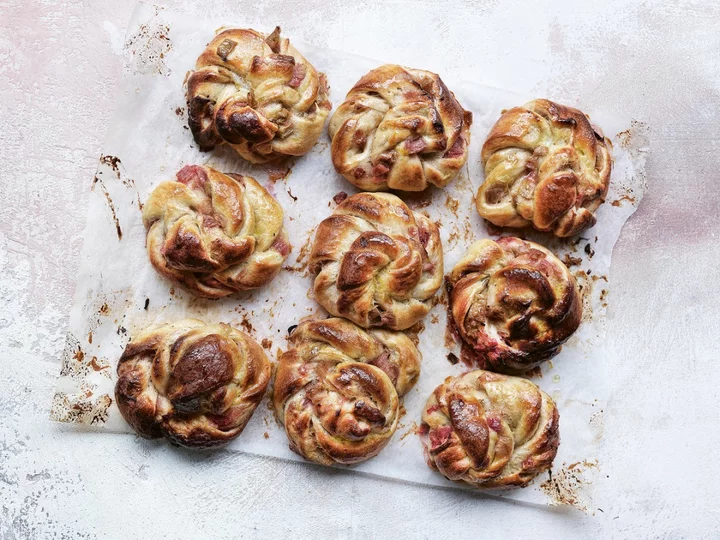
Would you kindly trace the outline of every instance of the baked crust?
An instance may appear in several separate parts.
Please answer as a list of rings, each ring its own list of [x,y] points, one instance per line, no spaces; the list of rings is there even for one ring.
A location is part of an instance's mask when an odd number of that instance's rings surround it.
[[[520,373],[530,370],[558,353],[561,346],[578,328],[582,317],[582,302],[576,281],[565,265],[543,246],[513,237],[503,237],[496,242],[486,238],[474,243],[448,276],[452,320],[465,344],[472,350],[472,354],[463,356],[472,360],[480,367],[503,373]]]
[[[500,488],[523,487],[529,484],[535,476],[551,468],[559,443],[559,416],[556,405],[549,396],[528,380],[479,370],[454,377],[450,377],[433,392],[423,409],[420,433],[426,459],[429,466],[450,480],[462,481],[480,488]]]
[[[383,193],[360,193],[349,197],[337,206],[333,214],[319,224],[309,259],[311,273],[315,273],[314,292],[316,300],[333,315],[347,318],[364,328],[382,327],[398,330],[406,329],[422,319],[429,311],[431,298],[442,284],[443,268],[442,248],[437,225],[421,214],[412,212],[404,202],[394,195]]]
[[[285,156],[300,156],[309,152],[320,136],[331,107],[325,75],[318,72],[290,43],[288,39],[280,37],[280,28],[276,27],[269,36],[250,29],[224,29],[217,34],[197,60],[196,67],[187,80],[187,98],[190,128],[196,141],[202,150],[209,150],[225,143],[232,147],[245,159],[253,163],[263,163]]]
[[[152,439],[164,436],[180,446],[203,448],[219,446],[232,440],[241,433],[264,394],[271,377],[271,365],[260,346],[250,337],[226,324],[207,324],[196,319],[185,319],[175,323],[156,326],[146,329],[130,341],[120,359],[117,370],[118,378],[115,389],[116,402],[122,415],[141,437]]]
[[[560,237],[573,236],[596,223],[594,212],[604,200],[608,190],[612,165],[612,144],[583,112],[543,99],[538,99],[504,112],[492,129],[482,148],[482,161],[485,171],[485,180],[478,190],[476,204],[479,214],[493,224],[504,227],[524,227],[531,225],[538,230],[551,232]]]
[[[147,230],[147,248],[151,263],[159,273],[176,282],[195,295],[211,298],[220,298],[241,290],[255,289],[267,283],[277,275],[291,250],[283,224],[283,210],[274,198],[252,177],[233,174],[224,174],[209,167],[190,165],[177,172],[177,181],[162,182],[152,193],[143,208],[143,220]]]
[[[320,321],[306,321],[297,326],[289,337],[289,349],[280,355],[274,387],[273,401],[276,417],[285,427],[291,449],[308,460],[324,464],[351,464],[364,461],[376,455],[386,446],[396,429],[399,416],[399,400],[415,383],[419,375],[421,354],[410,339],[402,333],[383,330],[365,330],[346,320],[339,318],[331,318]]]
[[[360,79],[330,118],[329,133],[332,140],[332,158],[336,171],[361,190],[372,191],[392,189],[410,191],[421,191],[432,185],[443,187],[451,181],[467,160],[470,135],[471,113],[464,110],[439,77],[435,73],[389,64],[372,70]]]

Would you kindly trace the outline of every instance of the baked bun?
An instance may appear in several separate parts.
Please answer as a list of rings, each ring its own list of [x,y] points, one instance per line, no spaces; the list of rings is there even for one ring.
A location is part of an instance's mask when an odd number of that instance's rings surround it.
[[[292,450],[309,460],[324,464],[351,464],[364,461],[376,455],[386,446],[396,429],[399,416],[399,398],[409,391],[419,376],[421,355],[411,340],[402,333],[382,330],[365,330],[350,322],[338,317],[324,320],[303,322],[294,329],[289,338],[289,350],[280,355],[274,388],[273,404],[277,418],[285,427]]]
[[[363,76],[347,95],[346,99],[333,114],[329,123],[329,133],[332,140],[332,158],[336,171],[360,189],[370,191],[393,189],[409,191],[422,191],[431,184],[442,188],[451,181],[467,160],[472,114],[464,110],[439,77],[435,73],[388,64],[375,69]]]
[[[187,98],[190,128],[196,141],[202,150],[209,150],[221,144],[228,144],[247,160],[253,163],[263,163],[285,156],[300,156],[308,153],[320,136],[331,107],[325,75],[319,72],[284,38],[280,38],[280,27],[267,36],[251,29],[226,29],[219,32],[197,60],[195,71],[190,74],[187,83]]]
[[[349,197],[337,207],[332,215],[321,222],[317,229],[309,260],[311,272],[315,274],[314,291],[316,300],[331,314],[349,319],[363,327],[384,327],[396,330],[406,329],[422,319],[429,311],[431,298],[442,284],[443,274],[442,247],[437,226],[424,215],[412,212],[398,197],[385,193],[361,193]]]
[[[154,189],[144,207],[143,220],[147,230],[147,249],[152,264],[159,273],[176,282],[195,295],[211,298],[220,298],[241,290],[256,289],[276,277],[291,249],[283,225],[283,210],[274,198],[253,178],[234,174],[223,174],[209,167],[190,165],[177,172],[177,180],[164,182]]]
[[[247,335],[225,324],[207,324],[195,319],[187,319],[174,323],[152,327],[142,332],[130,341],[120,359],[117,370],[118,378],[115,390],[116,401],[121,414],[140,436],[151,439],[165,436],[176,444],[188,447],[213,447],[227,443],[241,433],[263,396],[271,377],[271,365],[260,346]]]
[[[449,275],[450,305],[453,321],[462,339],[473,352],[471,355],[480,367],[503,373],[518,373],[525,372],[557,354],[561,346],[577,329],[582,317],[582,302],[576,281],[565,265],[547,249],[537,244],[512,237],[502,237],[497,242],[487,239],[475,242]]]
[[[480,488],[498,488],[525,487],[537,475],[550,469],[559,444],[559,414],[552,398],[526,379],[477,370],[455,377],[450,377],[433,391],[423,410],[420,432],[427,464],[450,480],[462,481]]]
[[[476,202],[478,213],[493,224],[504,227],[524,227],[530,225],[541,231],[549,231],[560,237],[572,236],[595,224],[596,220],[594,213],[607,194],[612,166],[611,143],[598,128],[591,124],[588,117],[581,111],[541,99],[505,111],[492,129],[482,148],[482,161],[485,171],[485,180],[477,193]]]

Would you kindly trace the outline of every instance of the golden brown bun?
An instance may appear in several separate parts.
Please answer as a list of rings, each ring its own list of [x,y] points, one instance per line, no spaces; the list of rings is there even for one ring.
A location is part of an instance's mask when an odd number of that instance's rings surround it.
[[[411,340],[402,333],[382,330],[365,330],[350,322],[337,317],[320,321],[307,321],[297,326],[289,338],[289,350],[281,354],[276,376],[273,400],[276,416],[285,426],[291,449],[310,461],[326,464],[340,463],[345,464],[359,463],[376,455],[386,446],[396,429],[399,415],[399,397],[409,391],[419,376],[421,355]]]
[[[237,291],[257,288],[273,279],[277,274],[291,249],[283,225],[283,210],[274,198],[251,177],[221,173],[209,167],[190,165],[177,172],[177,181],[163,182],[153,191],[144,207],[143,220],[147,230],[147,247],[150,260],[158,272],[199,296],[214,298],[224,297]]]
[[[140,436],[147,438],[166,437],[176,444],[188,447],[213,447],[227,443],[241,433],[262,398],[271,377],[271,365],[260,346],[247,335],[225,324],[210,325],[195,319],[186,319],[175,323],[152,327],[140,333],[127,345],[117,367],[118,379],[115,390],[116,401],[121,414]]]
[[[329,133],[332,140],[332,160],[337,172],[362,190],[372,191],[392,189],[410,191],[422,191],[431,184],[442,188],[451,181],[467,160],[472,114],[464,110],[439,77],[434,73],[388,64],[370,71],[351,89],[345,100],[333,114],[329,123]]]
[[[476,487],[489,488],[525,487],[536,475],[550,469],[559,444],[559,415],[552,398],[526,379],[477,370],[455,377],[450,377],[437,387],[426,403],[422,413],[421,438],[428,465],[450,480],[463,481]]]
[[[442,248],[437,225],[421,214],[412,212],[398,197],[385,193],[361,193],[349,197],[337,207],[332,215],[319,224],[310,256],[310,269],[315,274],[314,291],[316,300],[333,315],[344,317],[363,327],[384,327],[396,330],[406,329],[422,319],[429,311],[431,298],[442,284],[443,268]]]
[[[612,144],[599,129],[591,124],[588,117],[580,111],[541,98],[504,112],[492,129],[482,149],[482,160],[485,170],[485,180],[477,193],[476,202],[478,213],[493,224],[504,227],[524,227],[530,225],[541,231],[549,231],[560,237],[572,236],[595,224],[594,212],[604,200],[608,189],[612,165]]]
[[[270,36],[248,29],[228,29],[220,31],[197,60],[196,68],[187,81],[187,98],[189,114],[189,125],[196,141],[202,150],[209,150],[218,145],[229,144],[245,159],[254,163],[264,163],[283,156],[298,156],[308,153],[319,138],[331,107],[325,75],[319,72],[284,38],[280,38],[280,28],[276,27]]]
[[[487,239],[475,242],[449,275],[450,303],[453,320],[462,339],[472,348],[479,367],[505,373],[521,373],[539,365],[559,352],[560,347],[578,328],[582,315],[582,302],[575,279],[564,264],[545,248],[537,244],[512,237],[502,237],[497,242]]]

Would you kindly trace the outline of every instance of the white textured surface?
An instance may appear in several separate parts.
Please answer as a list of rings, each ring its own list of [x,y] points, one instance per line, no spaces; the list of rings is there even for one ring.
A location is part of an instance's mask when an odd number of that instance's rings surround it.
[[[326,0],[311,6],[301,1],[241,3],[236,0],[198,3],[182,0],[158,3],[200,15],[212,5],[266,28],[279,23],[287,34],[301,41],[432,69],[443,63],[467,78],[647,121],[650,126],[649,191],[623,231],[614,255],[608,326],[609,366],[617,381],[605,420],[607,478],[597,487],[595,516],[536,508],[456,491],[411,486],[287,462],[226,454],[199,456],[123,435],[99,437],[53,425],[47,420],[77,267],[88,192],[113,104],[122,63],[119,54],[133,2],[28,2],[0,0],[0,181],[2,185],[0,211],[0,350],[3,359],[0,390],[0,538],[172,538],[189,537],[268,538],[471,537],[531,533],[537,537],[714,537],[719,517],[718,471],[709,457],[720,443],[714,364],[720,345],[716,306],[720,300],[718,223],[720,192],[717,187],[720,100],[720,7],[706,2],[641,3],[607,2],[580,6],[568,1],[455,3],[370,1],[352,6]],[[512,76],[500,76],[507,61],[517,66]]]

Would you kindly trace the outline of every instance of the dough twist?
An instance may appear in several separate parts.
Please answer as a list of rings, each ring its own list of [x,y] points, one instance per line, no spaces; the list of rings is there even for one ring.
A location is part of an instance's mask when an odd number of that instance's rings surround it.
[[[224,297],[237,291],[257,288],[273,279],[277,274],[291,249],[283,225],[283,210],[275,200],[254,178],[233,174],[223,174],[209,167],[187,166],[177,173],[177,181],[163,182],[153,191],[144,207],[143,220],[147,229],[147,249],[151,262],[158,272],[199,296],[214,298]]]
[[[597,127],[593,126],[586,115],[580,111],[541,98],[504,112],[492,129],[482,149],[482,160],[485,170],[485,180],[477,192],[476,203],[479,214],[493,224],[504,227],[523,227],[530,225],[541,231],[549,231],[560,237],[572,236],[595,224],[594,212],[604,200],[608,190],[612,164],[612,144]]]
[[[187,98],[189,114],[189,125],[196,141],[202,150],[209,150],[220,144],[229,144],[244,158],[253,163],[264,163],[286,155],[299,156],[308,153],[320,136],[331,107],[325,75],[319,72],[284,38],[280,38],[280,28],[276,27],[269,36],[250,29],[228,29],[220,31],[197,60],[195,71],[190,74],[187,84]]]
[[[166,437],[177,444],[188,447],[214,447],[228,442],[241,433],[262,398],[271,377],[271,365],[260,346],[245,334],[225,324],[210,325],[195,319],[187,319],[174,323],[152,327],[140,333],[127,346],[120,359],[117,370],[118,378],[115,390],[116,401],[122,415],[141,437],[148,438]]]
[[[422,319],[430,309],[430,299],[442,284],[443,268],[442,247],[437,226],[424,215],[412,212],[398,197],[385,193],[361,193],[349,197],[337,207],[332,215],[321,222],[317,230],[309,260],[311,271],[315,274],[314,291],[316,300],[333,315],[344,317],[365,328],[378,326],[398,330],[406,329]]]
[[[450,377],[437,387],[426,403],[422,413],[421,438],[428,465],[450,480],[463,481],[476,487],[489,488],[525,487],[536,476],[550,468],[559,444],[559,415],[553,400],[530,381],[517,377],[512,377],[479,370],[455,377]]]
[[[511,237],[502,237],[497,242],[487,239],[475,242],[449,275],[450,303],[453,321],[462,339],[472,348],[479,367],[506,373],[519,373],[529,370],[558,353],[561,346],[578,328],[582,315],[582,304],[576,281],[565,265],[549,251],[538,244]]]
[[[371,71],[361,78],[332,116],[329,125],[329,133],[332,140],[332,159],[336,170],[357,187],[369,191],[393,189],[411,191],[422,191],[431,184],[442,188],[451,181],[467,160],[472,114],[465,111],[437,75],[427,71],[406,68],[395,65],[385,65]]]
[[[421,355],[411,340],[402,333],[380,330],[365,330],[344,319],[331,318],[321,321],[310,321],[299,324],[289,338],[289,350],[281,354],[277,371],[273,399],[276,416],[285,426],[291,449],[310,461],[326,464],[340,463],[345,464],[359,463],[376,455],[386,446],[396,429],[399,416],[399,398],[409,391],[419,376]]]

